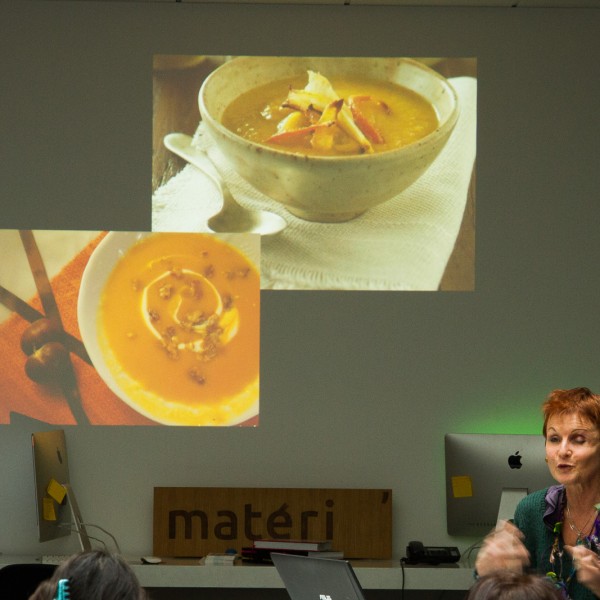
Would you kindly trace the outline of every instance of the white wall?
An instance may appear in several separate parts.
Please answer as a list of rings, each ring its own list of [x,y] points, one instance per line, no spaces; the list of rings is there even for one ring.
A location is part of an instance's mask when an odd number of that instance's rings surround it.
[[[600,240],[597,44],[599,10],[295,6],[169,3],[3,2],[1,13],[0,59],[2,144],[0,228],[111,229],[148,229],[150,224],[151,58],[154,53],[475,56],[478,60],[478,120],[476,292],[470,293],[398,293],[262,292],[261,424],[257,429],[165,428],[66,428],[73,480],[85,518],[115,533],[126,553],[149,553],[152,545],[152,495],[154,486],[287,486],[392,487],[394,492],[394,554],[400,558],[409,539],[464,548],[473,540],[449,539],[446,533],[442,435],[449,431],[538,432],[540,403],[551,388],[584,385],[600,390],[597,352]],[[29,434],[42,426],[24,421],[0,429],[0,551],[6,553],[48,553],[76,550],[76,542],[37,543]]]

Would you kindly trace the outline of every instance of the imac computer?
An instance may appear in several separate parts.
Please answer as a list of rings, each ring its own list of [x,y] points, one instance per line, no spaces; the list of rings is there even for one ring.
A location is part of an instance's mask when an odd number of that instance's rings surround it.
[[[445,458],[447,529],[449,535],[483,537],[495,527],[499,519],[512,519],[517,502],[529,493],[556,483],[551,476],[545,460],[545,450],[544,437],[540,434],[445,434]]]
[[[32,443],[37,515],[38,521],[39,541],[43,542],[70,535],[74,530],[78,535],[82,550],[92,550],[91,544],[72,488],[70,484],[68,460],[65,435],[64,430],[54,430],[31,434]]]

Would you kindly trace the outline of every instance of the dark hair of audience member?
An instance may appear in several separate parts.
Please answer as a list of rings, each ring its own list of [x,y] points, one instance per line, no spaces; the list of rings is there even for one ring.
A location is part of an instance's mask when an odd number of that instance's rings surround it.
[[[506,571],[499,571],[479,578],[471,588],[467,596],[467,600],[563,600],[560,592],[548,578],[534,574],[523,574]]]
[[[58,566],[51,579],[41,583],[34,593],[30,596],[29,600],[54,600],[58,587],[58,582],[62,579],[68,579],[69,600],[143,600],[147,597],[132,569],[121,556],[99,550],[98,551],[84,552],[74,555]]]

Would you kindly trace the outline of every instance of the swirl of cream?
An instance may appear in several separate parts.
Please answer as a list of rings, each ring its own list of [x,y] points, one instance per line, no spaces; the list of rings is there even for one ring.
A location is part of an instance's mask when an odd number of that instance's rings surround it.
[[[235,336],[239,328],[239,314],[230,297],[224,297],[208,278],[194,270],[181,268],[176,270],[169,269],[161,273],[143,287],[141,298],[141,309],[145,325],[157,339],[161,341],[170,352],[189,351],[211,357],[218,347],[228,344]]]

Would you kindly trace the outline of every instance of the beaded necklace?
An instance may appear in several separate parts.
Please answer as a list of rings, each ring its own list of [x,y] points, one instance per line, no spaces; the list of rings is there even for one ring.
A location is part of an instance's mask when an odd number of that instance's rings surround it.
[[[565,513],[566,497],[565,495],[561,508],[559,519],[555,524],[553,529],[554,539],[549,559],[551,568],[547,575],[561,592],[564,599],[569,600],[569,586],[576,572],[574,565],[572,565],[567,577],[563,577],[563,560],[564,550],[561,544],[561,535]],[[595,505],[596,512],[596,516],[589,535],[585,537],[580,530],[576,541],[576,545],[583,545],[587,548],[594,550],[596,553],[600,553],[600,503]]]

